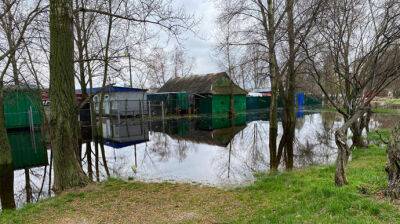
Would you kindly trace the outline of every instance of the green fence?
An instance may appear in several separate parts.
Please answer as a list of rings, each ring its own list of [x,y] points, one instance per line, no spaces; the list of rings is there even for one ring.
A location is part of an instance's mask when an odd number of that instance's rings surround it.
[[[314,96],[306,95],[304,99],[304,103],[305,107],[315,107],[322,106],[322,101],[321,99]]]
[[[269,109],[271,100],[271,96],[254,97],[256,96],[247,96],[246,98],[246,102],[247,110],[265,110]],[[304,107],[317,107],[322,105],[322,101],[318,98],[313,96],[308,95],[304,95]],[[278,107],[281,108],[284,106],[284,102],[282,97],[278,97]],[[300,95],[298,94],[297,94],[296,98]],[[298,103],[296,99],[296,104]]]
[[[159,103],[164,102],[164,106],[166,110],[167,113],[173,114],[177,112],[178,111],[186,111],[188,110],[190,106],[189,101],[189,97],[188,93],[184,92],[178,92],[176,93],[163,93],[149,94],[147,95],[147,99],[151,102],[157,104],[161,104]]]

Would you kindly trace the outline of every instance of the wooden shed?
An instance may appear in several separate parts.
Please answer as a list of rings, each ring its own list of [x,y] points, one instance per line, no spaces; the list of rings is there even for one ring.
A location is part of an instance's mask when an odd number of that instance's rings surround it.
[[[195,111],[200,114],[229,114],[244,113],[246,110],[246,98],[247,92],[234,83],[225,72],[220,73],[215,73],[204,75],[194,75],[186,77],[180,77],[169,80],[164,86],[159,89],[158,93],[169,92],[186,92],[189,94],[190,106]]]

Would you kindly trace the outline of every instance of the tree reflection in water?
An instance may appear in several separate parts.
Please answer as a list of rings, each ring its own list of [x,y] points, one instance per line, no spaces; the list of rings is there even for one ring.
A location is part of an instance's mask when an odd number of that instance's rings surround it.
[[[152,121],[151,123],[141,124],[140,129],[126,124],[124,128],[114,133],[119,133],[118,140],[130,140],[130,144],[123,144],[119,148],[112,144],[106,147],[106,158],[112,176],[125,179],[133,179],[145,181],[164,181],[195,182],[220,186],[245,184],[254,180],[254,172],[266,172],[269,166],[268,133],[269,127],[268,116],[254,114],[234,120],[227,120],[223,118],[212,118],[174,119],[163,122]],[[336,149],[333,139],[333,130],[341,124],[342,120],[337,114],[329,112],[322,113],[310,113],[298,119],[296,126],[295,164],[297,168],[315,164],[330,164],[334,162],[336,157]],[[45,168],[31,168],[31,181],[34,201],[49,196],[49,167],[46,168],[46,175],[43,175]],[[15,171],[15,196],[19,206],[26,200],[24,177],[23,171]],[[371,121],[371,128],[389,126],[397,117],[383,117],[375,115]],[[106,175],[101,163],[101,180],[105,179]],[[87,162],[83,161],[84,170],[87,170]],[[282,133],[281,126],[278,133]]]

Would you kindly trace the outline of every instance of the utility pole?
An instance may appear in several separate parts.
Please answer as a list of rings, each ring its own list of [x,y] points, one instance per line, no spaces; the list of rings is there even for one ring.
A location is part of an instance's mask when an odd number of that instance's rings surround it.
[[[126,48],[126,53],[125,51],[127,58],[128,56],[129,66],[129,70],[130,84],[130,88],[133,88],[132,73],[131,58],[131,54],[130,54],[128,46]]]

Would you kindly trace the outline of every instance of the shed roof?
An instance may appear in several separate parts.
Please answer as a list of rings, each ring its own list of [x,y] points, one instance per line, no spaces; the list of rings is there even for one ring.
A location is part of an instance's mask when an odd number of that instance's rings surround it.
[[[127,87],[123,87],[111,85],[108,85],[103,88],[101,87],[96,87],[92,89],[92,93],[95,94],[99,93],[103,91],[104,92],[110,93],[111,92],[146,92],[147,90],[148,89],[133,88]],[[81,90],[76,90],[76,93],[80,94],[83,91]],[[88,89],[88,93],[90,90],[91,89]]]
[[[165,92],[186,92],[194,94],[228,94],[243,95],[247,94],[247,92],[234,83],[229,77],[225,71],[220,73],[214,73],[203,75],[194,75],[186,77],[180,77],[171,79],[162,87],[158,91],[158,93]]]

